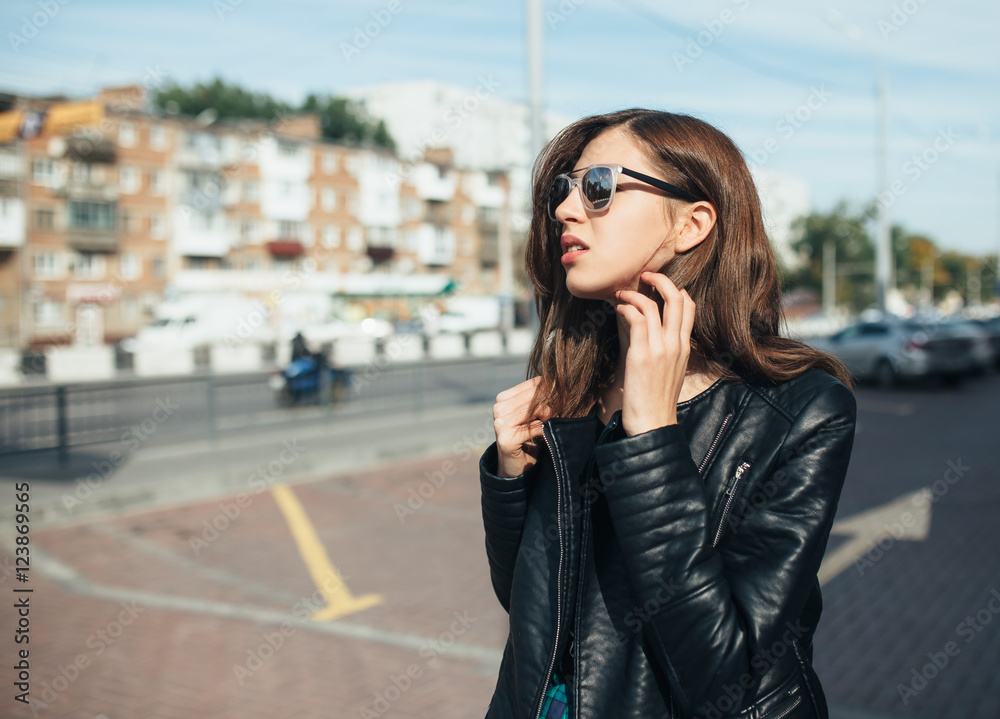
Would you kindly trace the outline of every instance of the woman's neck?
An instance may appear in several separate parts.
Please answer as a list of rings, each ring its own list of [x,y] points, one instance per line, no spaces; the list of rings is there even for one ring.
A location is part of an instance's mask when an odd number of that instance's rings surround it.
[[[614,412],[622,408],[625,362],[629,346],[629,325],[622,317],[618,316],[618,328],[619,352],[613,380],[611,384],[598,401],[598,415],[605,424]],[[700,355],[692,353],[689,358],[683,385],[677,402],[686,401],[698,395],[717,381],[721,375],[710,372],[706,361]]]

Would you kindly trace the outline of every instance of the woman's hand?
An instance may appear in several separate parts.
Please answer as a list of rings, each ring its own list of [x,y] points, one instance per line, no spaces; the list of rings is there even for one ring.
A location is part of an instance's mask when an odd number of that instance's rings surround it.
[[[498,475],[502,477],[515,477],[525,472],[535,464],[541,449],[542,422],[554,415],[546,404],[541,409],[542,417],[527,417],[527,411],[542,377],[534,377],[498,394],[493,408],[494,426],[498,451]]]
[[[664,300],[662,319],[656,302],[638,291],[620,290],[615,294],[619,301],[616,310],[629,324],[629,345],[625,359],[622,423],[627,435],[632,436],[654,429],[677,423],[677,404],[684,381],[690,350],[690,338],[695,316],[695,303],[685,290],[678,290],[669,278],[660,273],[642,272],[639,279],[651,286]]]

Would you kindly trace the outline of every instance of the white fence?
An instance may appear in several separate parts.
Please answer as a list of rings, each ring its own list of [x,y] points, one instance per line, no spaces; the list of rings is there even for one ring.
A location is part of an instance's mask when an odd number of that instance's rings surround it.
[[[286,364],[290,357],[290,348],[283,344],[272,349],[250,342],[235,346],[219,342],[194,348],[175,349],[168,346],[138,349],[131,356],[131,369],[120,368],[113,346],[63,346],[46,348],[45,354],[45,372],[38,377],[53,382],[71,382],[108,379],[130,372],[136,376],[147,377],[188,374],[207,369],[220,374],[253,371]],[[397,334],[378,341],[373,338],[354,338],[338,340],[323,348],[334,365],[351,367],[368,364],[381,355],[400,361],[416,361],[422,359],[450,359],[525,354],[530,350],[534,334],[528,329],[515,329],[504,338],[500,331],[483,331],[466,334],[442,334],[427,336],[416,334]],[[0,349],[0,386],[22,385],[26,381],[19,368],[21,359],[19,351]]]

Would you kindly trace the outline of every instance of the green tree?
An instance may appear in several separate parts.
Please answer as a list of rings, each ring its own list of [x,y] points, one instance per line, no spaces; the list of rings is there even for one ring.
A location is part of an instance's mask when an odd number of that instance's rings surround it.
[[[218,120],[240,118],[266,120],[298,113],[313,113],[319,116],[323,138],[363,144],[369,144],[395,151],[396,146],[383,120],[368,117],[358,109],[355,103],[346,98],[310,93],[297,109],[264,93],[252,93],[238,86],[229,84],[218,77],[206,84],[199,83],[189,88],[173,84],[155,92],[153,98],[154,104],[166,111],[195,117],[206,110],[213,110]]]
[[[155,92],[153,100],[155,105],[168,111],[173,110],[180,114],[194,116],[208,109],[214,110],[218,119],[246,118],[266,120],[295,111],[293,107],[264,93],[252,93],[238,86],[225,83],[221,78],[217,77],[208,84],[198,83],[190,88],[185,88],[175,83]]]
[[[866,208],[855,214],[845,201],[841,201],[828,213],[813,212],[793,222],[793,232],[796,237],[790,245],[800,259],[800,266],[786,273],[786,290],[794,288],[809,288],[818,292],[822,290],[824,249],[828,242],[834,246],[837,266],[836,293],[838,304],[848,304],[855,312],[871,305],[875,299],[874,268],[874,247],[866,227],[871,212]]]

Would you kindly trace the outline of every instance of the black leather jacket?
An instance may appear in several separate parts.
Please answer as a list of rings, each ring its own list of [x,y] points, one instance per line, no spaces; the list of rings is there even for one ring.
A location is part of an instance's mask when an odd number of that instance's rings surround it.
[[[536,719],[548,680],[573,631],[571,702],[574,718],[737,717],[744,719],[828,718],[826,700],[812,665],[812,639],[822,606],[818,575],[849,463],[856,422],[856,400],[850,389],[826,372],[815,368],[777,386],[722,379],[694,398],[678,404],[678,423],[629,437],[622,431],[618,411],[602,432],[594,410],[586,417],[550,419],[542,425],[548,450],[525,475],[498,478],[496,443],[480,457],[480,478],[487,554],[494,592],[509,616],[510,629],[487,719]]]

